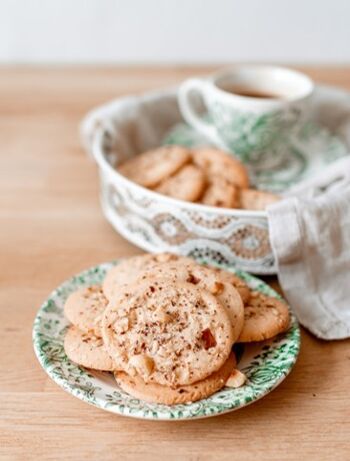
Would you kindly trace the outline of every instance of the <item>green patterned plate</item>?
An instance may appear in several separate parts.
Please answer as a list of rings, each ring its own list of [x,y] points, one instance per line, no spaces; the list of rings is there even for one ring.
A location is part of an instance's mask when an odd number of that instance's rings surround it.
[[[63,340],[68,323],[63,314],[64,302],[70,293],[82,286],[101,283],[108,269],[117,263],[106,263],[91,268],[73,277],[54,290],[39,310],[34,323],[33,332],[34,349],[40,363],[51,378],[65,390],[82,400],[105,410],[118,414],[139,418],[158,420],[178,420],[209,417],[225,413],[245,406],[263,397],[285,379],[296,361],[300,345],[300,330],[296,319],[293,314],[290,328],[287,332],[271,340],[253,345],[245,345],[237,367],[247,375],[247,383],[239,389],[225,388],[208,398],[194,403],[170,406],[146,403],[130,396],[121,390],[115,382],[111,373],[87,370],[72,363],[64,353]],[[236,271],[251,287],[269,295],[278,297],[277,293],[260,280],[246,273]]]

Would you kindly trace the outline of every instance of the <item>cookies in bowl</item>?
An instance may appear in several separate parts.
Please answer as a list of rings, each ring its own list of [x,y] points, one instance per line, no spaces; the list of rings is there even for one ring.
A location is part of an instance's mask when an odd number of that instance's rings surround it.
[[[278,196],[269,192],[254,189],[250,187],[249,176],[246,167],[236,158],[221,150],[212,147],[188,148],[182,146],[170,145],[160,147],[143,153],[123,162],[118,168],[119,173],[131,180],[158,193],[177,199],[215,207],[252,210],[256,211],[263,210],[269,205],[279,200]]]

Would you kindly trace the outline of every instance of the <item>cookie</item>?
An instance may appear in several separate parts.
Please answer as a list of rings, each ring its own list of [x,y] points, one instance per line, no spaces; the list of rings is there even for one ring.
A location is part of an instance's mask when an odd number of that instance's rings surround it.
[[[188,261],[193,261],[188,258],[170,253],[162,253],[158,254],[146,254],[129,258],[122,261],[110,270],[107,274],[103,282],[102,286],[104,294],[109,300],[113,298],[115,294],[123,285],[133,283],[147,268],[151,268],[154,264],[180,260],[190,262]]]
[[[136,256],[129,258],[125,259],[109,270],[102,284],[103,291],[108,300],[112,299],[114,295],[114,291],[124,285],[133,281],[141,272],[150,260],[153,255],[145,254],[144,255]]]
[[[253,210],[258,211],[267,209],[266,207],[280,200],[280,197],[272,193],[264,191],[251,189],[242,189],[240,195],[240,204],[242,209]]]
[[[171,283],[182,282],[190,283],[208,291],[216,297],[227,310],[233,329],[233,341],[236,341],[242,329],[244,319],[242,298],[232,283],[232,278],[226,282],[222,277],[220,272],[216,271],[211,266],[203,266],[188,258],[183,258],[155,264],[150,267],[145,269],[142,273],[140,279],[145,280],[153,278],[158,278],[169,279]]]
[[[192,150],[192,157],[193,163],[203,169],[209,180],[213,177],[218,177],[223,179],[230,183],[242,188],[249,188],[249,179],[247,171],[244,165],[238,160],[231,155],[221,150],[207,147],[209,148],[200,148]]]
[[[131,180],[145,187],[154,188],[164,180],[177,172],[181,167],[190,162],[191,157],[189,149],[179,146],[165,146],[142,153],[123,163],[118,169],[119,172]]]
[[[244,321],[244,308],[242,299],[238,291],[231,283],[226,283],[220,278],[220,274],[215,273],[211,268],[198,265],[194,265],[189,271],[189,275],[186,281],[190,283],[193,283],[199,287],[207,290],[216,297],[227,310],[233,329],[233,343],[237,340],[242,330]]]
[[[194,402],[208,397],[223,388],[226,382],[233,371],[236,364],[235,356],[232,352],[221,368],[203,380],[189,385],[182,386],[176,389],[174,389],[155,383],[145,383],[140,377],[136,375],[132,377],[123,372],[115,372],[114,375],[117,383],[121,388],[124,391],[136,398],[144,401],[168,405],[180,404]]]
[[[180,200],[196,202],[203,193],[206,182],[205,176],[202,170],[194,165],[185,165],[176,173],[162,182],[159,186],[154,189],[157,192]]]
[[[77,364],[92,369],[104,371],[114,371],[116,368],[104,345],[102,338],[98,337],[91,333],[84,333],[74,326],[71,326],[67,331],[64,341],[64,349],[68,358]]]
[[[200,203],[211,206],[219,207],[232,208],[240,208],[240,191],[237,185],[231,183],[224,178],[217,176],[211,176],[210,180],[208,181],[208,185],[201,198]]]
[[[101,286],[95,284],[94,286],[86,287],[79,289],[73,293],[68,297],[64,307],[64,312],[67,319],[81,331],[86,333],[90,331],[101,337],[101,331],[100,324],[101,316],[107,305],[108,301],[103,292]]]
[[[233,330],[226,310],[212,294],[192,284],[184,282],[171,283],[169,279],[162,280],[154,279],[136,283],[129,286],[109,304],[103,315],[102,328],[104,342],[109,353],[120,370],[124,371],[131,376],[139,375],[145,382],[154,382],[173,387],[189,384],[205,378],[220,368],[229,356],[233,340]]]
[[[238,276],[229,271],[219,268],[210,267],[216,273],[217,273],[221,280],[228,283],[232,284],[236,288],[240,295],[242,299],[244,306],[249,302],[250,296],[251,291],[247,284]]]
[[[145,266],[143,270],[139,274],[138,278],[136,280],[144,281],[150,279],[156,278],[163,279],[169,279],[170,283],[177,282],[185,282],[189,277],[191,270],[198,265],[195,260],[187,257],[180,256],[176,256],[170,260],[156,261]]]
[[[244,310],[244,324],[238,342],[254,342],[269,339],[287,330],[290,321],[288,308],[286,304],[280,300],[265,295],[259,292],[252,291],[249,303]]]

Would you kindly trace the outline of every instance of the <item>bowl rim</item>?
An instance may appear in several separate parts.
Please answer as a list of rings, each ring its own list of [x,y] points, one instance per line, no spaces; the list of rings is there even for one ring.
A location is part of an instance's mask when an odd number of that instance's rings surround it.
[[[237,209],[223,208],[188,202],[163,195],[142,186],[128,179],[111,166],[107,160],[102,146],[105,133],[102,127],[99,127],[94,134],[91,153],[93,158],[104,173],[110,176],[113,180],[113,182],[120,183],[136,192],[141,192],[148,195],[152,198],[169,205],[183,208],[189,211],[195,211],[207,213],[215,213],[221,215],[233,217],[247,217],[267,220],[267,211],[257,211]]]

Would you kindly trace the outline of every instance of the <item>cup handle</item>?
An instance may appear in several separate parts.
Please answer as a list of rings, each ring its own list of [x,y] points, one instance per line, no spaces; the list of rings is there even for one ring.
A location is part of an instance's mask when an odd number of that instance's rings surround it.
[[[217,147],[225,148],[217,132],[217,129],[209,123],[204,121],[195,110],[191,104],[190,95],[191,93],[196,92],[202,97],[205,106],[207,106],[206,97],[207,92],[210,91],[210,84],[204,80],[198,79],[189,79],[180,86],[178,93],[178,101],[181,113],[186,122],[214,143]]]

